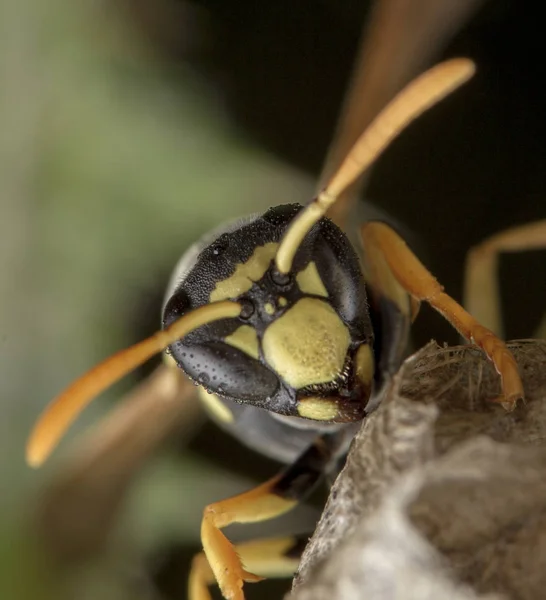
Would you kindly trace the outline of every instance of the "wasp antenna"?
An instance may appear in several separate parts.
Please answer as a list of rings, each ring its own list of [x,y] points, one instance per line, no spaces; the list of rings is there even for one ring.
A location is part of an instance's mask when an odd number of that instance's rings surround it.
[[[467,59],[452,59],[435,66],[412,81],[396,96],[376,118],[357,141],[338,170],[332,177],[323,190],[333,201],[371,165],[397,136],[414,120],[429,108],[437,103],[471,78],[475,71],[475,64]]]
[[[361,135],[346,157],[337,171],[331,178],[325,187],[292,222],[284,236],[275,258],[277,271],[288,274],[292,266],[293,259],[304,237],[336,201],[340,194],[349,186],[374,162],[393,140],[414,120],[431,107],[472,77],[475,71],[475,65],[471,60],[459,58],[446,61],[430,69],[409,83],[379,114]]]
[[[78,379],[48,405],[38,420],[28,440],[26,451],[26,458],[29,465],[37,468],[45,461],[69,426],[86,406],[98,395],[122,377],[156,354],[164,350],[171,344],[198,327],[220,319],[237,317],[241,311],[241,304],[230,301],[222,301],[200,307],[181,317],[167,328],[136,344],[111,356],[93,368]]]

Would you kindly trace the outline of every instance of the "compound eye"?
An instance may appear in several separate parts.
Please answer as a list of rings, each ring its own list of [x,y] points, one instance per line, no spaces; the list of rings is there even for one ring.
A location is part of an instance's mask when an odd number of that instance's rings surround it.
[[[199,344],[187,345],[179,342],[171,346],[172,355],[178,364],[193,380],[202,385],[211,393],[216,393],[234,400],[254,404],[262,404],[266,398],[276,395],[279,384],[278,377],[258,361],[247,355],[243,352],[223,342],[210,340]]]

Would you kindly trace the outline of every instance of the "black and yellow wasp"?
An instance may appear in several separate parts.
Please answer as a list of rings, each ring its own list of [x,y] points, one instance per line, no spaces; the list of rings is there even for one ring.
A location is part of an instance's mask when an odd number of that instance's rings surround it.
[[[348,236],[352,218],[347,210],[334,212],[337,200],[411,121],[470,78],[475,71],[472,61],[455,58],[428,70],[399,93],[369,126],[318,195],[305,206],[285,204],[214,231],[185,253],[174,271],[164,302],[162,331],[106,360],[76,381],[47,408],[32,433],[26,450],[29,463],[36,467],[44,461],[70,423],[92,398],[156,353],[164,352],[169,371],[179,377],[181,371],[200,386],[200,397],[217,423],[250,447],[288,464],[284,471],[254,490],[205,507],[201,530],[204,552],[195,557],[190,577],[190,600],[209,599],[208,585],[216,581],[227,599],[243,599],[242,583],[294,571],[303,540],[279,538],[233,546],[221,530],[229,524],[269,520],[295,507],[344,454],[360,422],[377,406],[386,383],[398,369],[407,345],[410,325],[423,300],[439,311],[464,337],[484,350],[501,376],[502,401],[509,409],[524,395],[516,363],[504,343],[451,298],[390,226],[378,221],[360,224],[354,240]]]

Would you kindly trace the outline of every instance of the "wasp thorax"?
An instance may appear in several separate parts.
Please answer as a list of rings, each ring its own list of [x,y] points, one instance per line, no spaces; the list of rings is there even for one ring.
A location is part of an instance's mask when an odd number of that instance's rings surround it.
[[[208,391],[230,401],[254,405],[277,413],[324,421],[351,421],[362,418],[373,376],[372,337],[366,302],[365,288],[358,259],[346,236],[329,219],[321,219],[306,237],[295,257],[291,272],[285,275],[277,271],[274,259],[284,231],[301,207],[290,205],[275,208],[260,216],[228,228],[211,241],[189,251],[177,267],[164,312],[164,324],[167,325],[189,310],[208,303],[231,299],[241,303],[242,309],[239,318],[221,320],[205,325],[170,347],[171,356],[185,372]]]

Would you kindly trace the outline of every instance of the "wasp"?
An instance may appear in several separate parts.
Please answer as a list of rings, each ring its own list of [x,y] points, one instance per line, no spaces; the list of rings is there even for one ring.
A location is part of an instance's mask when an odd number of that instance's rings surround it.
[[[199,386],[199,396],[214,420],[249,447],[288,465],[276,476],[253,490],[205,507],[201,528],[202,551],[193,561],[189,584],[190,600],[209,600],[208,586],[216,581],[225,599],[243,600],[243,583],[294,572],[305,540],[292,537],[274,538],[234,546],[221,530],[230,524],[257,522],[278,517],[303,500],[325,476],[338,466],[362,420],[377,406],[387,383],[400,366],[408,343],[409,329],[423,301],[434,307],[468,340],[483,350],[498,371],[502,392],[498,400],[509,410],[523,397],[523,387],[514,358],[502,340],[449,296],[392,227],[378,220],[358,225],[355,241],[348,236],[349,218],[330,219],[344,193],[374,162],[397,135],[425,111],[471,78],[476,68],[470,60],[460,58],[443,62],[412,81],[387,105],[363,133],[319,193],[306,205],[282,205],[219,228],[185,252],[174,271],[165,296],[161,332],[107,359],[74,382],[47,407],[32,432],[27,447],[27,460],[33,467],[42,464],[75,417],[96,395],[157,353],[163,353],[168,370],[185,375]]]

